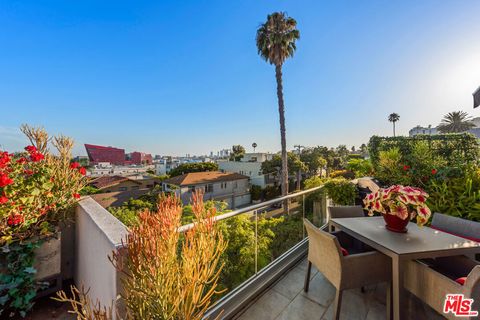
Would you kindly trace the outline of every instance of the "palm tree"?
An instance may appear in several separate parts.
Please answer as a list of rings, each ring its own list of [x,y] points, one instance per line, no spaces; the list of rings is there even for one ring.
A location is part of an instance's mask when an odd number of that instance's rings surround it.
[[[466,112],[462,111],[454,111],[456,112],[451,112],[445,115],[442,120],[440,124],[437,128],[442,133],[458,133],[467,131],[476,125],[471,121],[471,117]]]
[[[393,135],[395,138],[395,124],[398,120],[399,122],[400,116],[396,113],[391,113],[388,118],[388,121],[393,123]]]
[[[296,21],[285,13],[281,12],[276,12],[267,16],[267,21],[258,28],[256,36],[256,42],[259,55],[267,62],[275,66],[277,89],[278,106],[280,123],[281,145],[282,171],[281,186],[283,195],[288,195],[288,175],[285,122],[285,111],[283,95],[282,78],[282,66],[286,59],[293,56],[296,49],[296,42],[300,37],[300,33],[296,26]]]

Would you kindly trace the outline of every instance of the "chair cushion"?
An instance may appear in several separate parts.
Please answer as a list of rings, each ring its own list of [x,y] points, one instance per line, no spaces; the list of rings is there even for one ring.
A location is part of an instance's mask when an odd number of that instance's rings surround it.
[[[459,218],[444,214],[438,213],[434,213],[431,224],[431,228],[464,238],[473,241],[480,242],[480,239],[478,235],[480,235],[480,223],[473,221]]]
[[[441,229],[442,228],[434,227],[433,224],[430,228],[435,230],[447,233],[453,235],[469,240],[477,242],[480,242],[480,238],[473,237],[464,235],[449,231]]]
[[[467,278],[468,277],[459,277],[461,278],[457,278],[455,281],[461,285],[464,285]]]
[[[341,251],[343,256],[348,256],[349,254],[348,250],[342,247],[341,246]]]

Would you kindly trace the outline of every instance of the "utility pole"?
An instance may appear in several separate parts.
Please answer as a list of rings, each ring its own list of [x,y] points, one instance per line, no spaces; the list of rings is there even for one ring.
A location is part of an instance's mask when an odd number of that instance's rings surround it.
[[[299,190],[300,190],[301,186],[301,170],[299,167],[297,174],[296,189]],[[298,156],[300,157],[301,151],[302,148],[306,148],[304,146],[300,145],[294,145],[294,148],[297,148],[298,152]]]

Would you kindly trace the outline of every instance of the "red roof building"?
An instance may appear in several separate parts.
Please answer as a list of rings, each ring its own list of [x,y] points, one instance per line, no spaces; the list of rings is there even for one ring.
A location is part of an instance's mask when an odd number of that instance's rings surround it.
[[[153,160],[152,156],[153,155],[140,152],[133,152],[129,154],[129,161],[133,164],[139,165],[143,164],[148,165],[152,164]]]
[[[126,150],[112,147],[97,146],[99,145],[84,144],[89,158],[89,162],[92,164],[97,164],[101,162],[108,162],[115,165],[125,165],[125,151]]]

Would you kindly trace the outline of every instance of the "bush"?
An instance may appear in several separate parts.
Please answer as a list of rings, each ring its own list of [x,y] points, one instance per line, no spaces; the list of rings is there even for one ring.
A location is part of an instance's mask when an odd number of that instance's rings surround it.
[[[251,194],[251,198],[254,202],[255,201],[261,200],[262,196],[262,189],[260,186],[256,185],[251,185],[250,192]]]
[[[408,164],[411,155],[417,142],[421,142],[425,143],[429,150],[428,154],[444,159],[448,166],[457,167],[469,164],[476,164],[478,159],[479,143],[475,136],[469,133],[464,133],[460,134],[426,135],[419,135],[412,137],[387,137],[371,136],[368,147],[370,158],[375,169],[378,165],[381,151],[387,151],[394,148],[398,148],[401,156],[400,162]]]
[[[331,178],[335,178],[342,177],[346,179],[353,179],[355,178],[355,174],[351,171],[347,170],[335,170],[337,171],[332,171],[329,176]]]
[[[328,196],[332,199],[335,204],[340,205],[353,205],[357,196],[357,190],[356,186],[347,180],[343,178],[336,178],[332,179],[327,179],[325,183],[325,190]]]
[[[219,170],[218,164],[210,162],[202,162],[200,163],[188,163],[182,164],[177,167],[173,169],[169,172],[170,177],[173,177],[193,172],[217,171]]]
[[[370,161],[370,160],[354,158],[355,159],[351,159],[347,162],[346,169],[354,173],[357,178],[361,177],[370,176],[373,174],[373,167]]]

